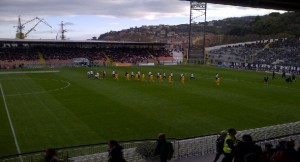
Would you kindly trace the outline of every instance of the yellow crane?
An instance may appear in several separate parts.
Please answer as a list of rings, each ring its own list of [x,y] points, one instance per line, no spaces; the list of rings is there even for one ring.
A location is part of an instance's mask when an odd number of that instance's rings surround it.
[[[18,25],[13,27],[17,27],[16,36],[17,39],[25,39],[30,32],[34,30],[35,30],[35,28],[38,24],[43,23],[51,28],[52,28],[48,23],[43,20],[45,19],[41,19],[37,17],[36,17],[24,23],[21,22],[21,19],[19,15],[18,21]],[[37,21],[37,23],[25,33],[23,33],[23,29],[25,28],[25,25],[31,22],[35,21],[36,19]]]

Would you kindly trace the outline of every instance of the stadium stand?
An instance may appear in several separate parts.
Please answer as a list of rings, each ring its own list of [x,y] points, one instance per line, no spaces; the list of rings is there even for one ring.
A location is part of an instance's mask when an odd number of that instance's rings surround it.
[[[294,39],[290,38],[291,39],[279,39],[271,42],[271,41],[258,42],[249,44],[243,44],[227,46],[217,49],[209,51],[209,58],[211,62],[220,65],[237,68],[241,68],[257,70],[264,70],[281,72],[284,70],[290,73],[293,72],[300,73],[300,42],[298,39]]]
[[[36,46],[31,48],[25,47],[20,47],[0,48],[0,55],[1,59],[0,62],[1,68],[7,68],[30,67],[36,67],[41,66],[44,64],[48,66],[67,66],[72,64],[72,58],[86,58],[95,64],[104,65],[107,61],[111,62],[120,63],[133,63],[133,64],[154,62],[154,58],[165,61],[173,61],[172,53],[164,48],[157,49],[141,48],[118,47],[104,48],[89,48],[67,47],[60,47]]]

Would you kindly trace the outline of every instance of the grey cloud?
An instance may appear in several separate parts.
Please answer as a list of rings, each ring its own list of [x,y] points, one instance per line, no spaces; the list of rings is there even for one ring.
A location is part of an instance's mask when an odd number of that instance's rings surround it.
[[[0,0],[0,22],[9,21],[10,17],[15,19],[16,15],[28,16],[33,17],[37,16],[41,17],[46,16],[59,16],[82,15],[93,15],[114,17],[123,18],[141,19],[146,18],[151,14],[158,18],[164,16],[177,15],[188,16],[189,10],[189,2],[185,1],[175,0]],[[217,11],[231,7],[222,5],[208,4],[208,11],[210,11],[210,15],[215,14],[212,12]],[[246,8],[237,7],[240,9],[247,10]]]
[[[118,17],[129,18],[142,18],[146,17],[150,13],[158,13],[158,17],[160,15],[176,13],[182,13],[186,12],[184,8],[189,6],[189,2],[182,2],[178,0],[84,0],[21,0],[0,0],[0,13],[2,16],[23,15],[42,16],[46,15],[57,16],[80,15],[97,15]]]

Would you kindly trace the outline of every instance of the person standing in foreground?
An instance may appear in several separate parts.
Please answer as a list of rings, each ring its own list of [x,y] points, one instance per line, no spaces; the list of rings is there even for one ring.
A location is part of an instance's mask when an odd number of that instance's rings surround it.
[[[46,150],[46,152],[44,160],[46,162],[56,162],[63,161],[61,160],[57,157],[57,153],[55,149],[51,148],[50,148]]]
[[[260,146],[255,144],[255,142],[253,142],[252,137],[248,134],[246,134],[242,136],[242,141],[239,141],[235,149],[234,154],[235,155],[234,162],[248,162],[246,161],[255,162],[260,162],[260,159],[262,155],[262,150]]]
[[[223,149],[224,153],[224,159],[223,157],[222,162],[232,162],[232,161],[234,157],[233,151],[236,145],[237,145],[237,141],[235,136],[237,133],[235,129],[233,128],[232,128],[228,130],[228,133],[225,138],[224,143]]]
[[[166,162],[172,158],[174,151],[172,143],[166,140],[165,135],[164,133],[160,133],[158,136],[157,143],[155,150],[155,152],[159,155],[160,161],[161,162]]]
[[[227,134],[227,132],[228,131],[224,130],[220,132],[219,136],[216,141],[216,154],[215,158],[213,162],[219,161],[218,160],[223,153],[224,153],[223,149],[224,143],[225,138]]]
[[[126,161],[123,156],[123,147],[119,145],[117,141],[113,140],[110,140],[108,143],[109,149],[108,162],[126,162]]]

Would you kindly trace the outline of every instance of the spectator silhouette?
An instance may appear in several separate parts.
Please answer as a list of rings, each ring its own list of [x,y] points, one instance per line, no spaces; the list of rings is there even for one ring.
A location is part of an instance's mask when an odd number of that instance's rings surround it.
[[[235,157],[234,162],[258,162],[260,161],[260,157],[262,153],[261,147],[257,145],[252,141],[252,137],[249,135],[243,135],[242,137],[242,141],[240,141],[237,145],[235,149]]]
[[[60,161],[58,157],[57,156],[56,150],[52,148],[50,148],[46,150],[45,161],[46,162],[59,162]]]
[[[224,141],[227,134],[227,131],[224,130],[220,132],[219,136],[216,141],[216,154],[215,158],[213,162],[216,162],[219,158],[224,152],[223,151]]]
[[[158,136],[157,143],[155,150],[155,152],[159,155],[160,159],[160,162],[166,162],[172,158],[174,151],[172,143],[166,140],[165,135],[164,133],[160,133]]]
[[[109,151],[108,149],[109,153],[108,162],[126,162],[126,161],[123,156],[123,147],[119,145],[117,141],[113,140],[110,140],[108,144],[109,146]]]
[[[267,143],[266,145],[265,143],[265,150],[263,151],[261,161],[264,162],[270,162],[272,156],[274,152],[274,149],[272,149],[272,144]]]
[[[295,162],[299,161],[297,153],[295,149],[294,148],[295,146],[294,141],[286,141],[288,142],[283,142],[281,143],[281,147],[273,154],[271,158],[271,162]],[[284,148],[283,146],[284,143]]]

